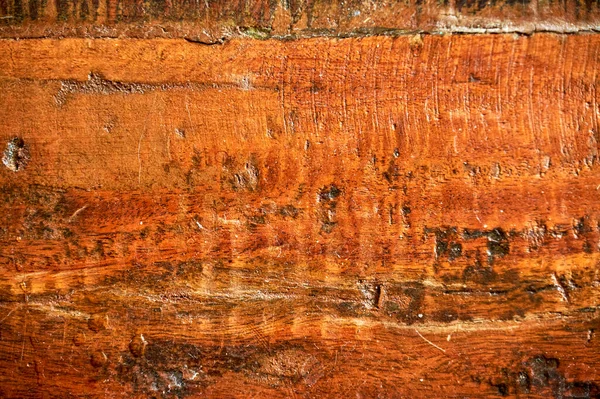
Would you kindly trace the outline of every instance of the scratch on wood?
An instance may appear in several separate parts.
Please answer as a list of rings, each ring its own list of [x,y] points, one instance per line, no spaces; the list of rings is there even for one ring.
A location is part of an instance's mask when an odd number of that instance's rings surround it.
[[[76,210],[68,219],[69,223],[73,222],[73,221],[77,215],[83,211],[89,206],[87,204],[82,207]]]
[[[423,336],[419,331],[415,329],[414,331],[426,342],[435,348],[443,352],[444,353],[446,353],[446,350],[445,350],[432,342]]]

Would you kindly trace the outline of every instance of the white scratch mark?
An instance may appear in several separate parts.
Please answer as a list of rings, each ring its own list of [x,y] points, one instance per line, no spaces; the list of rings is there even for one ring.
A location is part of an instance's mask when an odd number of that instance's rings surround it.
[[[71,223],[76,216],[88,207],[88,205],[87,204],[82,207],[78,209],[69,217],[68,222]]]
[[[194,221],[200,230],[206,230],[206,229],[198,220],[194,219]]]
[[[444,353],[446,353],[446,351],[442,348],[438,346],[432,342],[430,341],[422,335],[419,331],[415,329],[415,331],[423,340],[437,349],[443,352]]]

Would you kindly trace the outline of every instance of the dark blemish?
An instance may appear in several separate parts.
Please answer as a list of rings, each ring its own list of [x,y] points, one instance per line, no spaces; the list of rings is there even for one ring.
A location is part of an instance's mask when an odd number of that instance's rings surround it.
[[[445,309],[447,310],[443,310],[433,313],[432,316],[432,320],[448,323],[449,323],[458,319],[459,319],[459,316],[455,310],[451,309]]]
[[[132,338],[132,339],[129,344],[129,348],[131,353],[134,357],[140,357],[144,355],[146,349],[147,343],[142,334],[141,334]]]
[[[68,18],[68,11],[69,7],[68,0],[57,0],[55,4],[56,4],[56,9],[57,19],[60,21],[66,21]]]
[[[424,232],[426,236],[432,232],[435,236],[435,241],[434,252],[436,260],[441,258],[443,256],[447,256],[450,261],[454,260],[462,255],[462,244],[455,241],[459,239],[456,227],[446,227],[444,228],[425,228]]]
[[[317,202],[321,204],[318,210],[318,216],[321,222],[321,230],[326,233],[330,233],[338,223],[335,219],[337,202],[336,200],[343,192],[334,184],[321,188],[317,194]]]
[[[365,300],[364,304],[367,309],[379,309],[380,305],[382,293],[382,288],[381,284],[377,283],[372,283],[361,281],[359,281],[360,290]]]
[[[538,388],[547,386],[554,380],[558,380],[560,376],[557,371],[559,364],[558,358],[547,358],[543,355],[539,355],[526,362],[525,366],[529,369],[531,377],[531,385]]]
[[[339,314],[339,316],[346,317],[356,317],[360,314],[359,309],[360,309],[358,305],[353,302],[347,301],[343,301],[335,305],[335,308]]]
[[[255,191],[259,189],[260,177],[260,173],[256,159],[254,155],[251,155],[248,160],[244,165],[243,169],[237,167],[234,159],[227,156],[223,163],[223,169],[226,174],[224,178],[231,186],[232,189],[236,190],[242,190]]]
[[[580,218],[573,221],[573,230],[575,238],[579,238],[579,236],[583,235],[592,231],[592,229],[589,224],[589,218],[585,216]]]
[[[106,329],[107,321],[107,317],[104,315],[92,315],[88,320],[88,327],[91,331],[96,332]]]
[[[406,217],[407,216],[411,213],[411,208],[407,206],[403,206],[401,210],[402,214],[402,215]]]
[[[468,240],[476,239],[482,237],[486,235],[483,231],[475,229],[464,229],[462,235],[463,239]]]
[[[450,261],[454,260],[462,255],[462,245],[459,243],[451,243],[448,252],[448,257]]]
[[[313,83],[309,89],[310,93],[314,94],[318,93],[323,90],[323,87],[318,83]]]
[[[290,217],[294,219],[299,215],[300,211],[299,209],[292,205],[286,205],[280,208],[279,209],[279,214],[284,217]]]
[[[472,165],[467,162],[463,162],[463,169],[464,171],[469,173],[469,175],[473,177],[480,173],[481,171],[480,167]]]
[[[479,83],[481,80],[471,73],[469,76],[469,82],[472,83]]]
[[[555,286],[553,285],[547,285],[539,287],[536,287],[532,285],[530,285],[526,288],[526,292],[531,295],[533,295],[546,291],[555,290]]]
[[[80,11],[80,19],[83,21],[87,20],[89,15],[89,9],[88,2],[84,0],[81,4]]]
[[[107,356],[102,352],[100,351],[96,351],[91,355],[90,360],[91,365],[96,368],[99,368],[106,364],[107,360]]]
[[[22,138],[15,137],[7,143],[5,150],[3,154],[2,162],[6,167],[14,172],[17,172],[21,170],[26,166],[30,159],[28,147],[24,142]]]
[[[221,346],[203,346],[167,341],[153,341],[146,346],[145,356],[135,357],[128,350],[120,354],[122,361],[116,368],[116,378],[122,383],[130,384],[134,393],[146,397],[162,393],[162,397],[170,397],[183,398],[215,381],[213,377],[219,377],[228,373],[242,373],[247,376],[256,376],[262,379],[265,375],[261,368],[261,364],[270,362],[273,355],[280,351],[290,348],[290,344],[272,346],[268,349],[261,345]]]
[[[176,128],[175,130],[175,134],[180,138],[184,138],[186,137],[186,133],[185,129],[181,128]]]
[[[250,227],[255,227],[258,225],[263,225],[267,224],[267,219],[266,215],[262,214],[257,214],[259,215],[252,215],[247,217],[247,221]]]
[[[29,15],[32,21],[33,20],[37,20],[39,14],[40,0],[30,0],[29,3]]]
[[[22,0],[14,0],[13,11],[13,17],[15,21],[19,22],[23,21],[24,17],[23,7],[22,2]]]
[[[480,284],[485,285],[490,284],[496,281],[498,276],[493,270],[490,266],[485,267],[477,260],[474,265],[466,267],[463,272],[463,282],[471,281]]]
[[[522,309],[517,308],[513,309],[510,309],[506,311],[499,315],[499,320],[507,321],[512,320],[517,320],[521,318],[525,317],[525,311]],[[490,295],[499,295],[501,294],[496,291],[490,291]],[[502,294],[506,294],[508,292],[506,291],[501,291]]]
[[[501,396],[508,396],[509,392],[508,386],[504,383],[500,383],[495,385],[494,385],[498,391],[498,394]]]
[[[197,149],[194,149],[194,152],[191,158],[192,166],[192,167],[196,169],[202,167],[202,152]],[[185,138],[185,132],[183,132],[184,136]]]
[[[503,380],[509,380],[500,384],[491,384],[502,396],[501,385],[505,385],[507,395],[511,385],[516,390],[515,394],[532,394],[537,397],[543,397],[551,396],[557,399],[568,398],[584,398],[588,399],[600,397],[600,390],[597,384],[591,381],[576,381],[568,382],[564,374],[559,371],[559,360],[555,358],[549,358],[543,355],[537,355],[523,362],[519,368],[512,372],[505,370],[503,372]]]
[[[337,225],[337,222],[329,221],[324,221],[321,226],[321,230],[326,233],[331,233],[336,225]]]
[[[387,183],[392,183],[397,180],[400,175],[400,168],[396,165],[395,164],[394,160],[391,160],[387,169],[382,175],[389,182]]]
[[[379,308],[382,292],[382,286],[379,284],[378,283],[375,287],[373,301],[374,306],[377,308]]]
[[[584,233],[585,229],[585,225],[583,217],[574,221],[573,228],[576,236],[577,236]]]
[[[105,253],[104,244],[101,240],[97,240],[95,244],[95,247],[91,250],[91,254],[96,257],[100,258],[104,258],[105,257]]]
[[[150,228],[146,226],[147,227],[142,228],[139,233],[140,239],[147,239],[150,234]]]
[[[191,43],[203,45],[207,46],[220,45],[224,44],[228,38],[224,36],[216,39],[211,37],[205,36],[207,37],[193,37],[195,38],[188,37],[184,37],[184,40]]]
[[[80,333],[73,337],[73,344],[76,346],[80,346],[86,343],[86,338],[84,334]]]
[[[436,238],[436,240],[434,250],[435,255],[436,259],[438,259],[447,252],[448,248],[448,242],[444,240]]]
[[[518,388],[519,391],[523,393],[529,393],[531,388],[531,383],[529,375],[525,372],[521,371],[517,374],[516,379],[516,384]]]
[[[475,375],[471,375],[470,377],[472,382],[477,383],[475,384],[481,385],[482,382],[481,377]]]
[[[422,284],[416,282],[413,286],[396,288],[392,287],[391,290],[386,288],[385,297],[390,299],[386,300],[380,299],[381,307],[387,316],[394,317],[407,324],[413,324],[418,321],[423,321],[422,308],[425,295],[425,289]],[[390,300],[395,297],[399,297],[398,300]]]
[[[342,192],[341,191],[336,185],[332,184],[331,185],[327,187],[323,187],[319,192],[318,197],[319,202],[333,201],[335,199],[340,196]]]
[[[496,228],[487,234],[488,239],[487,248],[488,259],[491,264],[496,257],[501,257],[506,256],[509,252],[509,242],[506,233],[500,228]]]

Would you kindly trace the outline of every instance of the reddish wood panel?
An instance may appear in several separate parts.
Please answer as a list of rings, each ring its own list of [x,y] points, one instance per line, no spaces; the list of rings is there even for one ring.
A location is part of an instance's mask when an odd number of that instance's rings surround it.
[[[492,32],[557,32],[597,32],[600,21],[600,8],[598,0],[490,0],[408,0],[404,1],[370,0],[335,1],[329,0],[215,1],[154,0],[150,1],[126,0],[1,0],[0,5],[0,37],[12,38],[69,37],[107,37],[166,38],[183,37],[205,43],[217,43],[229,37],[248,36],[259,38],[275,37],[350,36],[369,34],[397,35],[410,31],[433,32],[467,32],[471,33]]]
[[[235,39],[211,47],[179,39],[41,39],[0,41],[0,255],[0,397],[496,397],[599,397],[598,323],[600,238],[598,141],[599,97],[596,91],[600,35],[417,35],[337,39],[319,38],[290,41]]]

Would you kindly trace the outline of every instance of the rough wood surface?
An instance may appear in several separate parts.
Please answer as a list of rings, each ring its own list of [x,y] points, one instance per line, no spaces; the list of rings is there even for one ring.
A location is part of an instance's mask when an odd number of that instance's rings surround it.
[[[600,60],[600,35],[425,35],[284,41],[235,39],[211,47],[179,39],[128,40],[86,39],[0,41],[0,188],[0,397],[180,397],[520,397],[591,398],[600,396],[599,284],[600,234],[599,96],[596,90]]]
[[[527,33],[543,31],[565,32],[598,31],[600,24],[600,0],[407,0],[401,1],[379,0],[352,0],[348,1],[328,0],[203,0],[0,0],[0,37],[10,38],[71,37],[130,37],[142,38],[159,37],[168,38],[183,37],[203,43],[217,43],[229,37],[246,36],[257,38],[277,37],[348,36],[371,34],[395,35],[408,31],[433,32],[516,32]]]

